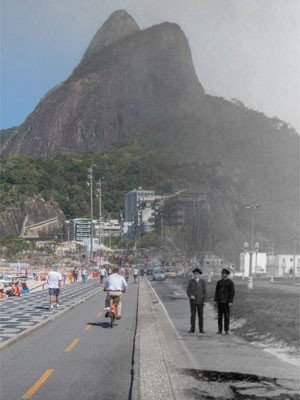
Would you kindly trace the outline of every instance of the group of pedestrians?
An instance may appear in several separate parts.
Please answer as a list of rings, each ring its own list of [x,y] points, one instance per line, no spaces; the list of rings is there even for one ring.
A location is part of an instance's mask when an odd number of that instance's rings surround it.
[[[216,285],[214,297],[214,304],[217,310],[218,316],[218,329],[217,334],[222,334],[224,328],[225,334],[229,334],[230,311],[233,301],[235,293],[234,282],[229,278],[230,272],[227,268],[223,268],[221,274],[221,278]],[[196,317],[198,313],[199,332],[204,333],[203,309],[207,299],[206,282],[201,277],[202,272],[198,267],[193,270],[194,277],[188,283],[187,290],[186,290],[190,303],[190,313],[191,311],[190,322],[191,326],[189,333],[195,333]]]
[[[218,329],[217,334],[222,334],[224,328],[225,334],[229,334],[230,311],[233,301],[235,293],[233,280],[229,279],[230,271],[223,267],[221,274],[221,278],[217,283],[214,298],[214,303],[218,313]],[[202,272],[198,267],[193,270],[194,277],[188,283],[186,292],[189,298],[191,315],[190,320],[191,327],[188,333],[195,333],[196,318],[196,314],[198,314],[199,333],[205,333],[204,329],[203,310],[205,304],[207,300],[206,282],[201,277]],[[114,267],[109,275],[104,267],[100,269],[100,282],[102,283],[105,277],[107,276],[104,283],[104,289],[107,293],[105,301],[106,317],[110,309],[111,296],[116,296],[121,297],[122,294],[126,292],[128,286],[125,278],[118,267]],[[63,279],[62,274],[55,268],[47,273],[47,281],[49,289],[50,310],[54,310],[54,304],[58,310],[59,307],[60,293]],[[136,283],[139,272],[138,268],[134,267],[133,271],[134,282]],[[117,319],[121,319],[121,301],[119,301],[117,308]],[[86,272],[83,268],[82,273],[82,281],[85,282],[86,278]]]

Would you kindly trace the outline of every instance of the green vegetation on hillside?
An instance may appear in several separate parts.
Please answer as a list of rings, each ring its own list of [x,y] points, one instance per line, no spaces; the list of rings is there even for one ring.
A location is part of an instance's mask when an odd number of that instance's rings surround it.
[[[131,146],[124,146],[100,153],[70,154],[59,155],[52,158],[41,158],[16,155],[0,161],[0,188],[1,212],[7,207],[21,207],[25,199],[40,194],[45,200],[54,199],[59,205],[67,218],[72,218],[89,216],[90,211],[90,193],[87,183],[87,169],[94,164],[94,186],[101,177],[105,177],[102,182],[102,191],[104,212],[117,216],[124,207],[124,197],[125,193],[139,186],[155,190],[159,193],[169,193],[173,190],[170,178],[172,174],[172,167],[169,161],[169,156],[152,151],[144,151],[139,145]],[[96,216],[98,212],[97,201],[94,202]]]

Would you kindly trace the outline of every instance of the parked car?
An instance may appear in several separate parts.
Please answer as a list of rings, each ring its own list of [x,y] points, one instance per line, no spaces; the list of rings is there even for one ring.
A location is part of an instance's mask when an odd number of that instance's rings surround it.
[[[155,269],[152,274],[152,280],[155,281],[164,281],[166,279],[166,275],[164,270],[162,269]]]
[[[165,268],[165,272],[166,278],[176,278],[177,275],[175,269],[173,267],[169,267],[169,266]]]

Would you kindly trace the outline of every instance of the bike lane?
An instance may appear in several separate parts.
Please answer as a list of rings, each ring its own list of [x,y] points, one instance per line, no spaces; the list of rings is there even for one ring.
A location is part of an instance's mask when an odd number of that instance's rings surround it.
[[[3,349],[1,356],[2,394],[3,398],[12,399],[30,398],[48,400],[56,398],[67,399],[127,399],[131,388],[133,344],[136,320],[137,285],[130,283],[127,291],[123,298],[122,318],[111,330],[109,320],[104,317],[104,301],[106,294],[99,291],[84,302],[64,313],[44,326],[19,340],[14,344]]]

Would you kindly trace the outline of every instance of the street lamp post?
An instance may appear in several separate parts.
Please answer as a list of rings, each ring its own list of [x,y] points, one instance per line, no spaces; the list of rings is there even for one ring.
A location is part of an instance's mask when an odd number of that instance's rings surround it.
[[[254,250],[253,246],[254,226],[254,211],[262,206],[258,205],[260,204],[257,204],[253,205],[246,205],[245,208],[250,209],[251,209],[251,235],[250,240],[249,259],[249,274],[248,285],[248,289],[253,289],[253,285],[252,266],[252,258]],[[248,243],[245,243],[244,246],[245,251],[249,250],[248,249]]]
[[[296,283],[296,243],[294,240],[293,253],[293,285],[297,284]]]
[[[164,225],[163,214],[161,211],[161,246],[165,245],[164,244]]]

